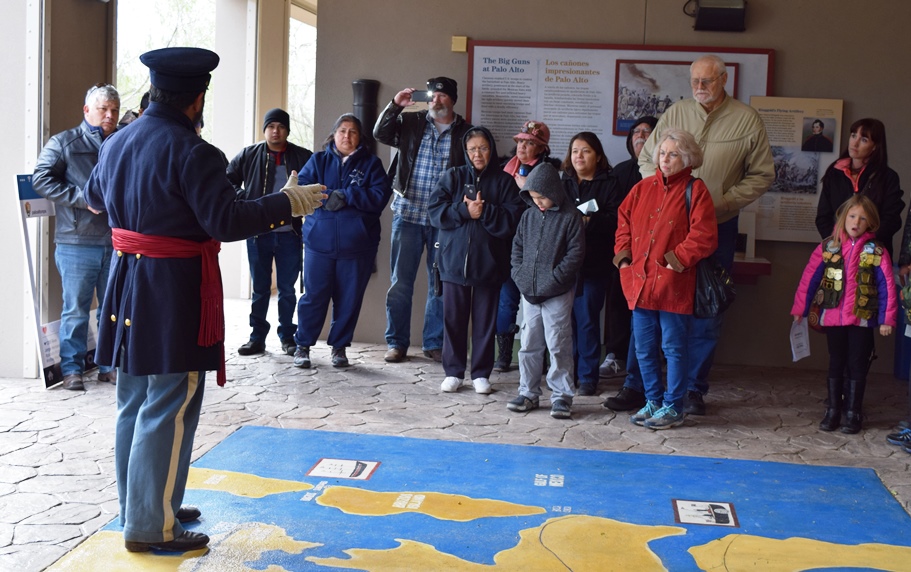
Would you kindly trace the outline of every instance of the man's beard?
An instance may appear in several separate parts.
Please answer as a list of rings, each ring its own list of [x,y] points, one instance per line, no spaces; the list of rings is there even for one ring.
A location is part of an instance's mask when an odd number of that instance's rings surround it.
[[[435,107],[431,106],[428,110],[428,113],[432,119],[443,119],[449,117],[449,110],[443,105],[441,104]]]

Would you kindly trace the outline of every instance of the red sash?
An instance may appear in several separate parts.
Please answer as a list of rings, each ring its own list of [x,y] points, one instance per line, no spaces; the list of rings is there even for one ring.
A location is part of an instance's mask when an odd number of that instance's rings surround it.
[[[200,325],[197,342],[199,346],[208,347],[224,341],[225,333],[223,303],[223,291],[218,261],[220,243],[212,239],[204,242],[200,242],[168,236],[147,235],[119,228],[112,228],[112,243],[115,250],[156,258],[183,258],[202,257],[202,277],[200,289],[201,304]],[[226,380],[224,347],[222,344],[222,355],[221,364],[217,373],[217,384],[224,387]]]

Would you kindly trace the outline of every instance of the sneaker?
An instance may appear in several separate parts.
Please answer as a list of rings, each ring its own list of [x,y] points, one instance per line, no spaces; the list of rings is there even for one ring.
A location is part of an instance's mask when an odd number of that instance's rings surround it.
[[[441,385],[441,390],[448,393],[455,392],[459,389],[463,382],[463,380],[459,378],[452,376],[446,376]]]
[[[679,412],[672,406],[668,405],[664,405],[649,419],[645,420],[644,426],[651,429],[656,430],[666,429],[678,426],[683,424],[686,414],[687,413]]]
[[[571,419],[571,406],[567,402],[562,399],[557,399],[552,402],[552,404],[550,416],[556,419]]]
[[[582,396],[593,396],[597,394],[597,384],[589,382],[581,382],[577,390],[577,395]]]
[[[302,346],[297,346],[296,350],[294,354],[294,358],[293,362],[294,366],[302,368],[311,368],[310,352],[310,348]]]
[[[350,363],[346,355],[345,347],[341,347],[339,348],[332,348],[331,353],[331,362],[334,367],[338,368],[342,368],[349,367]]]
[[[282,340],[281,345],[283,353],[289,356],[293,356],[296,351],[296,342],[292,339],[290,340]]]
[[[244,356],[260,354],[265,353],[265,342],[261,340],[250,340],[238,349],[237,354]]]
[[[627,373],[624,360],[617,359],[614,353],[608,353],[603,362],[599,368],[599,376],[603,378],[608,378],[625,377]]]
[[[607,399],[602,403],[602,407],[615,411],[626,411],[637,410],[646,405],[646,400],[643,392],[634,389],[626,386],[623,386],[616,396]]]
[[[406,350],[401,348],[392,347],[387,350],[384,356],[384,361],[391,363],[397,363],[401,362],[405,359],[406,355]]]
[[[518,397],[508,402],[507,407],[510,411],[521,412],[527,412],[539,408],[539,402],[538,398],[531,399],[520,394]]]
[[[630,422],[636,425],[643,426],[646,420],[647,420],[654,416],[656,412],[660,409],[660,403],[653,401],[648,401],[638,412],[630,416]]]
[[[428,350],[423,350],[423,355],[428,358],[429,358],[438,363],[442,363],[442,349],[430,349]]]
[[[886,440],[889,444],[899,446],[903,446],[911,444],[911,429],[907,428],[901,429],[901,431],[887,435]]]
[[[488,378],[480,377],[472,380],[475,392],[479,394],[490,394],[492,391]]]
[[[703,395],[697,391],[689,390],[686,394],[683,406],[683,413],[690,415],[706,415],[706,407],[703,399]]]

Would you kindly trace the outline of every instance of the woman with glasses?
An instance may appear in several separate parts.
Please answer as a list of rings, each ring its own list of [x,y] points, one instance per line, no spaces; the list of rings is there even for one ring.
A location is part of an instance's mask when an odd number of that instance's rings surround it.
[[[559,171],[561,162],[551,158],[549,145],[550,133],[548,126],[540,121],[531,120],[525,122],[519,132],[513,138],[516,143],[514,154],[503,163],[503,170],[515,179],[518,191],[524,184],[527,176],[536,165],[543,161],[549,162]],[[520,293],[512,279],[508,278],[501,289],[498,309],[496,334],[498,350],[498,358],[495,364],[495,370],[499,372],[508,372],[511,368],[514,341],[518,328],[516,321],[520,300]]]
[[[428,210],[431,224],[439,229],[437,263],[443,286],[444,334],[442,353],[442,364],[446,376],[441,386],[443,392],[456,392],[462,384],[467,366],[469,319],[471,323],[471,356],[470,373],[475,392],[483,394],[491,393],[489,379],[494,363],[494,339],[499,289],[509,275],[512,239],[525,206],[513,179],[491,160],[497,156],[494,138],[485,127],[474,127],[465,134],[462,143],[469,164],[451,168],[442,175],[431,195]]]

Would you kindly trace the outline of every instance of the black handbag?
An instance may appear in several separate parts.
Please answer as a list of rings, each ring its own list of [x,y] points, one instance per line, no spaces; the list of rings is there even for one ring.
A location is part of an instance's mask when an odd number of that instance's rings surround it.
[[[713,318],[722,314],[734,301],[736,297],[736,292],[732,278],[726,268],[716,261],[715,256],[711,255],[697,262],[695,269],[696,275],[696,288],[693,315],[697,318]],[[692,189],[695,179],[691,178],[687,185],[685,196],[688,220],[690,211]]]

